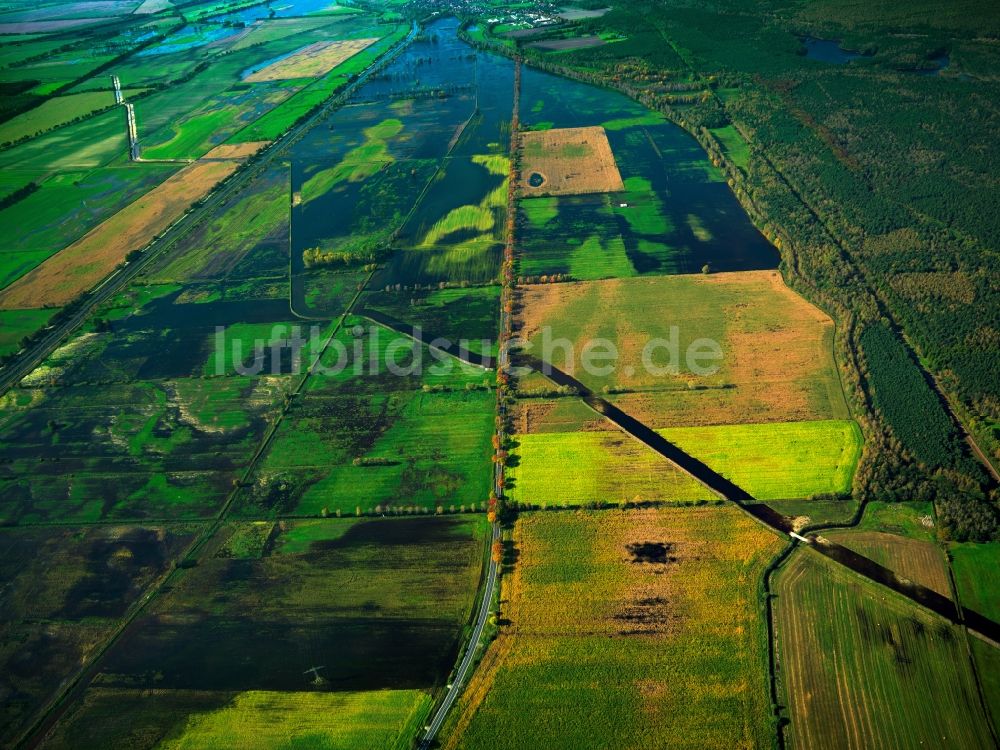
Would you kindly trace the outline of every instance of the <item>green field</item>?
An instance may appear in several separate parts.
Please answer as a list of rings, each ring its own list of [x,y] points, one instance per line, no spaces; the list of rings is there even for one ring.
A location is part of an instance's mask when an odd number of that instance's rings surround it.
[[[28,336],[43,328],[57,311],[53,309],[31,309],[27,310],[18,310],[0,311],[0,357],[16,352],[20,349],[20,342],[23,337]]]
[[[484,557],[485,520],[478,518],[437,518],[378,521],[334,520],[274,524],[230,524],[223,528],[197,566],[176,574],[167,593],[157,599],[109,654],[101,673],[45,747],[204,748],[270,748],[295,746],[343,749],[408,748],[430,705],[432,691],[443,682],[454,658],[462,628],[469,614]],[[320,682],[302,670],[320,666]],[[254,652],[252,661],[240,656]]]
[[[744,170],[748,169],[750,154],[748,145],[740,133],[731,125],[722,128],[712,129],[712,134],[720,141],[727,156],[736,166]]]
[[[994,727],[1000,718],[1000,650],[993,645],[972,636],[969,640],[974,659],[975,659],[987,709],[990,713]]]
[[[324,511],[334,513],[405,512],[483,508],[490,490],[494,395],[488,390],[437,393],[399,392],[382,395],[339,395],[328,397],[312,394],[281,429],[260,468],[254,485],[246,494],[242,513],[317,515]]]
[[[659,434],[761,500],[779,500],[849,492],[861,445],[860,432],[852,422],[829,421],[662,429]],[[519,501],[533,504],[574,505],[592,502],[615,503],[629,501],[714,499],[714,495],[650,450],[618,431],[518,435],[519,464],[510,472],[515,479],[513,494]]]
[[[1000,620],[1000,588],[996,571],[1000,570],[1000,543],[976,544],[951,544],[948,549],[961,603],[993,620]]]
[[[770,743],[764,621],[758,602],[758,586],[764,567],[782,546],[778,539],[734,508],[676,509],[582,512],[540,512],[520,516],[509,548],[513,571],[503,577],[500,630],[444,729],[443,748],[460,748],[705,747],[764,747]]]
[[[957,628],[891,592],[883,590],[807,550],[800,550],[783,566],[775,581],[777,597],[774,605],[781,684],[789,716],[792,746],[799,748],[885,747],[910,748],[939,746],[943,740],[948,747],[977,748],[991,745],[990,733],[979,702],[962,633]]]
[[[282,378],[216,378],[28,389],[6,396],[0,409],[0,444],[7,459],[0,481],[5,501],[3,516],[9,522],[67,521],[202,518],[212,515],[232,489],[232,477],[246,464],[279,405],[286,384]],[[105,350],[89,370],[94,378],[109,376],[102,363],[112,364],[124,353]],[[59,371],[58,358],[40,370],[51,378]],[[89,365],[77,373],[86,379]]]
[[[858,528],[865,530],[882,532],[925,541],[936,541],[933,503],[914,501],[908,502],[886,502],[872,501],[866,504],[865,513]]]
[[[286,271],[290,201],[287,167],[275,166],[247,190],[241,192],[226,202],[211,218],[182,240],[184,251],[177,254],[171,263],[148,274],[147,278],[155,282],[172,281],[185,281],[229,276],[241,261],[251,255],[257,275],[269,270]],[[265,268],[263,261],[266,252],[268,261],[271,255],[276,256],[273,268]]]
[[[72,94],[48,99],[39,106],[0,125],[0,142],[13,142],[57,127],[77,118],[81,118],[91,113],[114,105],[114,97],[111,91]]]
[[[500,324],[500,286],[488,286],[463,289],[450,289],[414,292],[378,292],[367,295],[363,298],[363,306],[383,313],[412,326],[421,328],[426,337],[444,337],[455,342],[467,338],[470,351],[482,352],[481,340],[491,342],[491,351],[495,353]]]
[[[528,507],[555,508],[566,506],[584,506],[597,503],[606,504],[655,502],[707,501],[716,499],[712,492],[649,449],[622,432],[568,432],[562,433],[520,435],[516,438],[517,463],[508,470],[511,498]]]
[[[830,421],[817,422],[778,423],[759,425],[733,425],[722,427],[671,428],[657,432],[761,500],[798,498],[816,495],[849,493],[855,469],[861,453],[861,432],[853,421]]]
[[[327,750],[381,750],[407,747],[432,699],[424,692],[413,690],[354,692],[304,692],[250,691],[219,696],[201,691],[142,691],[94,688],[41,747],[51,749],[106,746],[127,736],[133,748],[161,748],[165,750],[198,750],[209,747],[219,750],[265,750],[293,746],[315,747]],[[136,743],[138,718],[143,741]]]
[[[203,155],[210,150],[214,142],[224,139],[228,129],[231,133],[239,111],[234,108],[224,107],[185,119],[179,126],[178,132],[168,140],[154,146],[144,148],[142,154],[145,159],[195,158]]]
[[[20,179],[15,189],[34,181],[40,188],[22,200],[0,211],[0,220],[11,227],[18,227],[19,237],[17,244],[0,253],[0,288],[8,285],[48,258],[67,246],[166,179],[178,169],[178,165],[132,164],[86,171],[65,171],[48,176],[43,172],[13,172]]]
[[[944,550],[935,542],[909,538],[888,533],[852,529],[823,531],[824,536],[870,559],[903,577],[929,588],[946,597],[952,598],[951,587]]]

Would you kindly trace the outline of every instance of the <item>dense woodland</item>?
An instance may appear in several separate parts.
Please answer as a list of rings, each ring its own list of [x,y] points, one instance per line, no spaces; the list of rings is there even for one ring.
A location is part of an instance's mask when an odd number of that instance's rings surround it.
[[[520,52],[534,64],[588,80],[603,81],[668,114],[697,137],[730,176],[730,184],[763,232],[781,249],[789,282],[837,318],[839,355],[853,408],[866,433],[866,456],[857,478],[857,493],[865,499],[935,499],[944,532],[955,538],[984,539],[997,534],[996,492],[986,470],[971,456],[952,411],[993,459],[1000,459],[1000,249],[1000,155],[989,141],[1000,128],[1000,16],[983,3],[907,4],[891,8],[823,0],[803,6],[779,0],[759,4],[725,0],[695,5],[665,1],[617,3],[605,16],[552,29],[546,37],[601,35],[608,45],[553,54],[522,45]],[[835,41],[860,55],[842,65],[809,59],[802,40],[808,36]],[[748,145],[749,159],[737,168],[712,130],[731,124]]]

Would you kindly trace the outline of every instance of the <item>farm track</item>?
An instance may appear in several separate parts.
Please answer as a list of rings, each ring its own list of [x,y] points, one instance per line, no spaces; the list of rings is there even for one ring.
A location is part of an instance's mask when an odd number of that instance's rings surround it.
[[[544,375],[557,385],[574,389],[584,403],[624,432],[649,447],[724,499],[734,503],[747,513],[776,532],[808,545],[813,550],[866,578],[898,593],[956,624],[964,624],[967,629],[1000,646],[1000,624],[977,612],[959,606],[949,598],[929,588],[900,577],[893,571],[837,543],[819,536],[803,537],[795,533],[793,519],[758,501],[746,491],[682,450],[654,430],[597,395],[574,377],[537,358],[522,354],[518,358],[520,363]]]
[[[497,580],[498,566],[491,553],[475,628],[453,679],[418,745],[421,750],[430,750],[451,709],[461,694],[470,671],[475,665],[485,624],[492,609],[492,602]],[[517,190],[516,179],[518,168],[515,150],[518,142],[521,77],[521,61],[515,58],[514,83],[510,140],[511,160],[507,199],[508,227],[505,238],[504,265],[513,264],[515,238],[514,233]],[[478,366],[484,367],[488,361],[495,367],[499,365],[498,376],[510,366],[508,343],[512,334],[512,286],[502,271],[503,282],[500,303],[500,336],[497,360],[480,354]],[[497,387],[497,436],[501,447],[507,437],[505,425],[508,417],[503,391]],[[504,492],[504,464],[497,461],[494,470],[495,495],[502,499]],[[501,526],[498,520],[492,524],[492,544],[500,540]],[[451,343],[455,356],[464,355],[473,358],[472,354]]]

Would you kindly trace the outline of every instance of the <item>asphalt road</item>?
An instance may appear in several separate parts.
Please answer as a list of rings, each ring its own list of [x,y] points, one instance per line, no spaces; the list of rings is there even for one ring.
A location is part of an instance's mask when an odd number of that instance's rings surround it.
[[[431,745],[453,705],[461,693],[466,679],[479,650],[480,642],[484,628],[490,614],[493,595],[497,579],[497,564],[490,553],[488,568],[475,627],[463,658],[456,671],[453,680],[425,732],[419,746],[421,750],[427,750]],[[495,523],[489,545],[500,539],[500,525]]]
[[[114,296],[153,262],[167,258],[172,250],[176,250],[177,242],[189,232],[201,219],[207,216],[228,198],[256,178],[264,167],[276,159],[282,158],[290,147],[324,115],[351,95],[387,57],[409,44],[419,32],[419,26],[414,23],[407,37],[378,59],[344,90],[304,122],[286,132],[246,169],[239,172],[213,193],[198,207],[185,214],[166,230],[160,238],[147,245],[139,258],[126,264],[104,280],[92,290],[79,310],[50,330],[28,350],[0,371],[0,396],[37,367],[86,320],[93,310]]]

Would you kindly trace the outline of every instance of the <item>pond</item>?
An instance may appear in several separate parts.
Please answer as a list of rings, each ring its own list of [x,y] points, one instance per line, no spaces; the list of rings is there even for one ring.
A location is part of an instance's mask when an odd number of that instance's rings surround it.
[[[799,37],[805,48],[805,56],[810,59],[831,64],[844,64],[864,56],[861,52],[843,49],[839,41],[823,39],[809,36]]]

